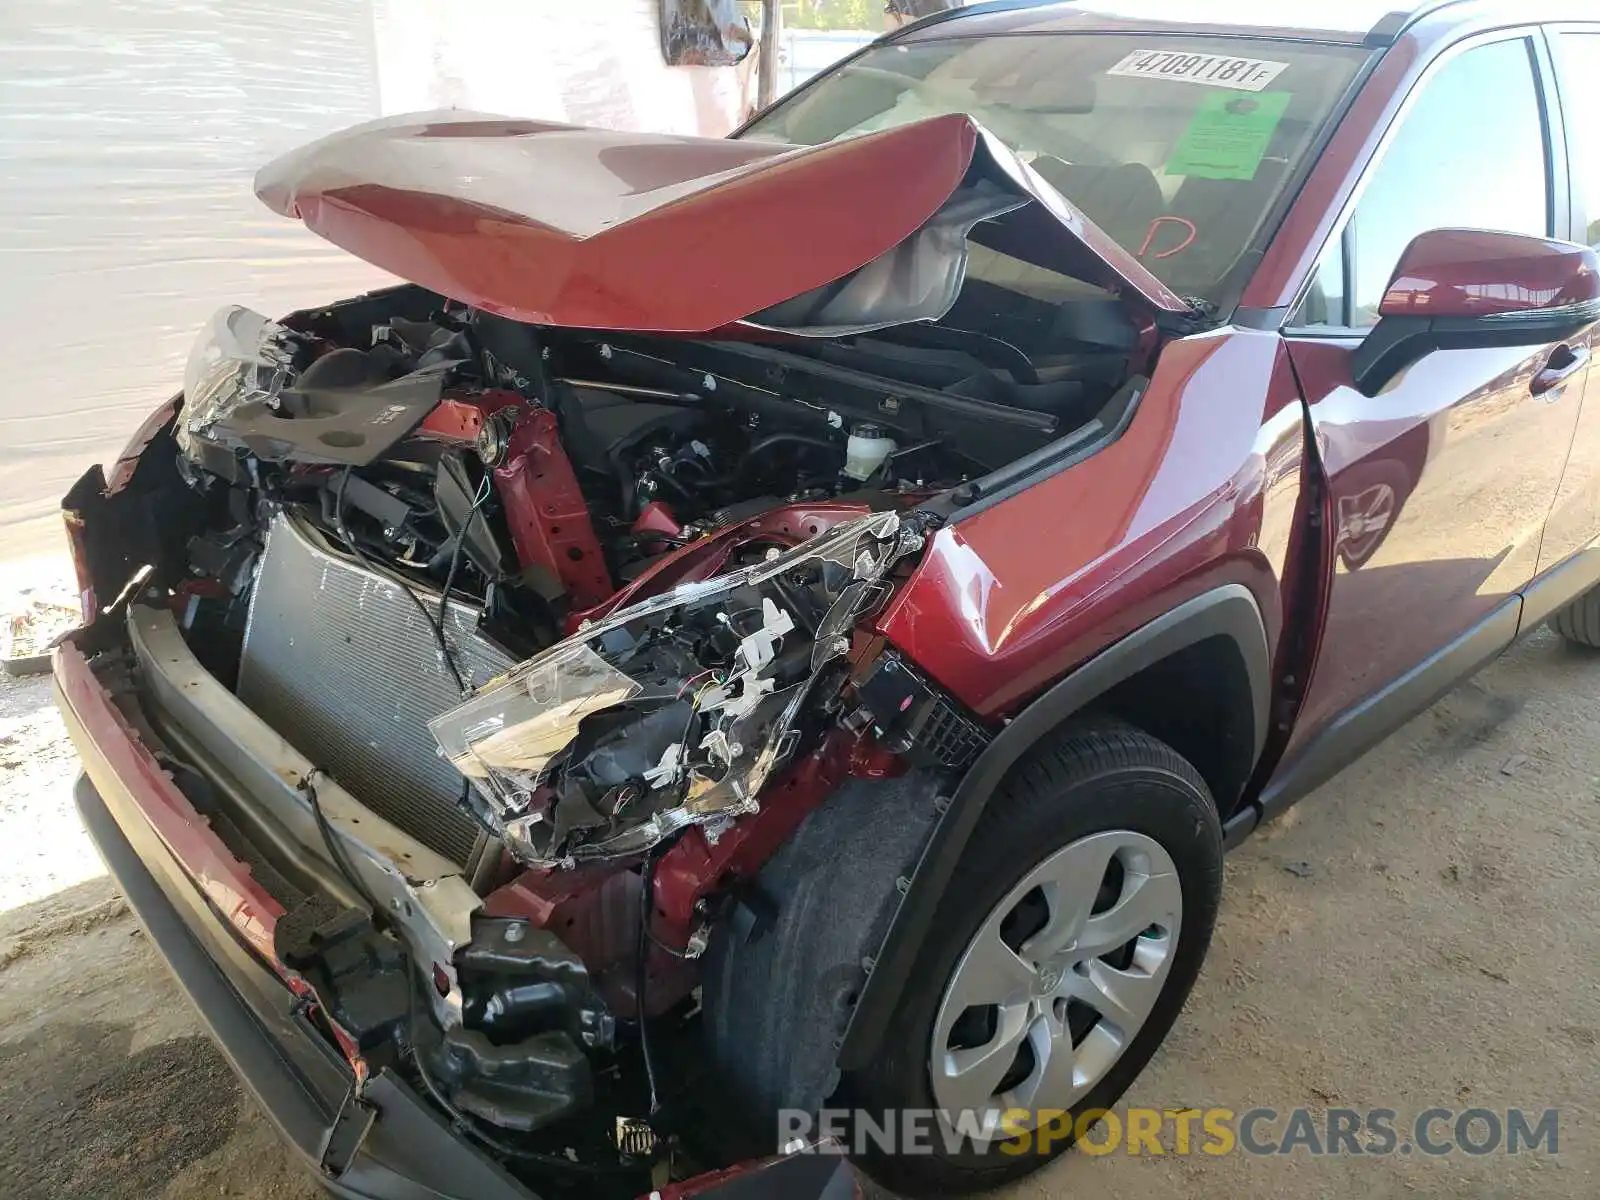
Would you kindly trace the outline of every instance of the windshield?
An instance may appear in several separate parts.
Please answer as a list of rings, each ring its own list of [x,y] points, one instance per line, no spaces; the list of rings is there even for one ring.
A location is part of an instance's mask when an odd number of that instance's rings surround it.
[[[874,47],[776,104],[741,133],[746,138],[813,145],[953,112],[968,114],[1008,146],[1167,285],[1183,295],[1214,300],[1264,217],[1297,168],[1365,56],[1361,48],[1302,42],[1165,35],[1041,34],[923,41]],[[974,256],[971,273],[981,279],[988,257]]]

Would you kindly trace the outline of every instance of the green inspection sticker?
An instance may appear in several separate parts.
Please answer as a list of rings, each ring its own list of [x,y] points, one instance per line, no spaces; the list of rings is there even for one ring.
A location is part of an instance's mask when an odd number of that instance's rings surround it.
[[[1226,92],[1206,95],[1164,168],[1167,175],[1223,180],[1252,180],[1293,94],[1288,92]]]

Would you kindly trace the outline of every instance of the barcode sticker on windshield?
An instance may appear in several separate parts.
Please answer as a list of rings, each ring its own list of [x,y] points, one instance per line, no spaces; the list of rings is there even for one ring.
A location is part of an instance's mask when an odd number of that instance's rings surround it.
[[[1106,71],[1107,75],[1158,79],[1207,85],[1245,91],[1262,91],[1290,64],[1282,62],[1177,51],[1135,51]]]

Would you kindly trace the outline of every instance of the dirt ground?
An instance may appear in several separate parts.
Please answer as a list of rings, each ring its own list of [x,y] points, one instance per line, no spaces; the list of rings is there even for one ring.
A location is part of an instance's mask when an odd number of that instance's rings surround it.
[[[1595,1109],[1600,1005],[1600,658],[1582,656],[1542,633],[1437,705],[1231,858],[1223,914],[1206,970],[1169,1042],[1126,1102],[1166,1108],[1389,1107],[1411,1115],[1431,1107],[1560,1108],[1560,1154],[1374,1158],[1069,1156],[1013,1193],[1015,1200],[1332,1197],[1592,1197],[1600,1193]],[[0,1175],[7,1197],[231,1197],[306,1200],[315,1195],[235,1082],[110,885],[70,812],[72,761],[42,680],[0,683],[0,1082]]]

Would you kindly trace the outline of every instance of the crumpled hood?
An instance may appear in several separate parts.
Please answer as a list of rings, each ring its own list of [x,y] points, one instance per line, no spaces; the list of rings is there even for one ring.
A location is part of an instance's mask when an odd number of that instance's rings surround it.
[[[800,333],[837,334],[944,315],[964,278],[967,232],[993,248],[1107,287],[1154,315],[1189,312],[1191,308],[982,127],[958,113],[815,147],[579,128],[546,122],[454,111],[383,118],[313,142],[268,164],[256,176],[256,192],[267,205],[370,263],[441,294],[523,322],[580,328],[689,333],[713,331],[743,320]],[[760,318],[767,311],[857,274],[806,308],[807,317]]]

